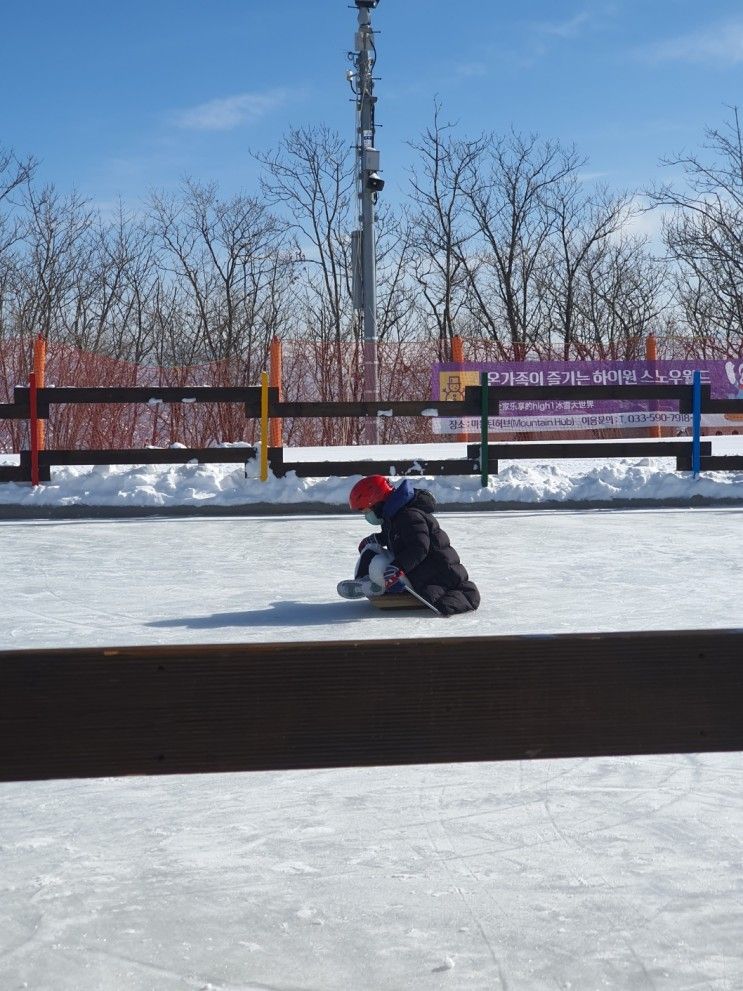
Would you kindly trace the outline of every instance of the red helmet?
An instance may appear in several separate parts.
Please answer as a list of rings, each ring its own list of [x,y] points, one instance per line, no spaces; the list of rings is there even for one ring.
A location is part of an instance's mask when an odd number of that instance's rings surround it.
[[[349,495],[349,505],[352,510],[361,511],[368,509],[385,500],[394,491],[393,487],[385,477],[380,475],[373,475],[362,479],[354,485]]]

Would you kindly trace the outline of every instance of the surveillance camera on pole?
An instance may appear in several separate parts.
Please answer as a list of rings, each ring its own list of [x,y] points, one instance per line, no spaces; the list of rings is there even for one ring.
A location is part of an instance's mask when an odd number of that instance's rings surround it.
[[[362,313],[364,349],[364,401],[378,402],[377,340],[376,321],[376,275],[375,208],[377,197],[384,187],[384,180],[380,174],[380,155],[375,146],[375,105],[373,69],[376,61],[376,48],[370,12],[377,7],[379,0],[354,0],[358,13],[358,25],[354,40],[354,51],[348,54],[355,68],[346,73],[356,98],[356,171],[359,208],[359,228],[353,239],[354,257],[353,264],[354,286],[353,291],[354,307]],[[377,443],[377,419],[368,418],[365,427],[366,443]]]
[[[377,172],[371,172],[367,174],[366,181],[367,190],[368,189],[375,193],[378,193],[382,191],[385,185],[384,180]]]

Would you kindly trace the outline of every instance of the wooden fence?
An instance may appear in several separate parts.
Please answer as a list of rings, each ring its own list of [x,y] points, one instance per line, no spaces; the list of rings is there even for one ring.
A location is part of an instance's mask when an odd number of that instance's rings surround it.
[[[39,433],[36,425],[49,417],[52,406],[65,404],[190,403],[240,403],[247,419],[261,417],[261,388],[238,388],[36,388],[32,386],[15,388],[13,403],[0,404],[0,419],[28,419],[30,423],[31,450],[20,451],[20,465],[0,467],[0,481],[49,481],[51,467],[62,465],[217,463],[243,463],[256,457],[255,447],[199,448],[143,448],[124,450],[42,450],[33,448]],[[710,442],[699,442],[698,430],[696,440],[677,439],[658,442],[635,440],[613,442],[501,443],[489,444],[485,432],[482,443],[468,446],[466,458],[437,460],[413,459],[301,462],[285,462],[282,446],[268,449],[268,461],[277,477],[292,471],[303,478],[377,473],[387,475],[479,475],[497,474],[499,460],[675,456],[678,470],[743,470],[743,456],[712,457]],[[278,388],[268,388],[268,416],[273,420],[294,417],[386,417],[481,416],[484,424],[488,415],[498,415],[500,402],[532,400],[675,401],[681,413],[743,412],[743,400],[711,400],[709,386],[703,386],[695,393],[693,385],[656,385],[632,386],[561,386],[467,387],[463,401],[449,402],[420,401],[360,402],[300,402],[280,401]]]
[[[239,645],[234,644],[0,651],[0,781],[77,777],[244,771],[743,750],[743,632],[739,629],[420,639]]]

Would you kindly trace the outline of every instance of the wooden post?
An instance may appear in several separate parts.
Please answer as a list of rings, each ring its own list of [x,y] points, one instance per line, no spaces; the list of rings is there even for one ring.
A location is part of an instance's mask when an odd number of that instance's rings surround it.
[[[646,360],[654,364],[657,360],[657,343],[654,334],[649,334],[646,339]],[[663,436],[661,427],[657,424],[648,428],[648,436],[659,438]],[[651,410],[657,409],[657,402],[651,402],[650,406]]]
[[[29,377],[29,416],[30,422],[29,426],[30,440],[31,470],[31,483],[35,488],[39,483],[39,458],[38,405],[36,376],[33,371]]]
[[[269,385],[278,389],[279,400],[282,401],[282,347],[280,339],[275,337],[271,340],[269,363]],[[281,418],[274,417],[270,419],[269,432],[269,441],[270,447],[283,447],[282,430],[283,424]]]
[[[261,374],[261,420],[260,435],[261,443],[260,466],[260,481],[265,482],[268,478],[268,394],[269,382],[267,372],[263,371]]]
[[[34,341],[34,347],[33,362],[36,385],[37,389],[43,389],[45,385],[46,341],[40,333]],[[45,423],[43,419],[37,419],[37,444],[38,450],[43,450],[45,446]]]

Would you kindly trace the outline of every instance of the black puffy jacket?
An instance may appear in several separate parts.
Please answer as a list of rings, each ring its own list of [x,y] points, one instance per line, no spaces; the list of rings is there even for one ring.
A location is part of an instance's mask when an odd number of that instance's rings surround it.
[[[433,515],[437,501],[431,493],[414,487],[405,479],[384,502],[382,533],[382,541],[394,555],[394,563],[404,571],[416,591],[446,616],[476,610],[480,602],[479,591],[468,575],[449,539]]]

